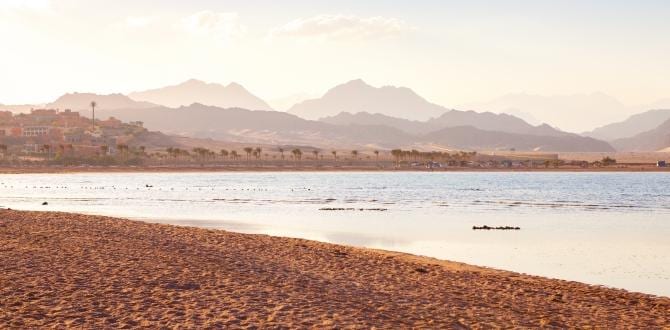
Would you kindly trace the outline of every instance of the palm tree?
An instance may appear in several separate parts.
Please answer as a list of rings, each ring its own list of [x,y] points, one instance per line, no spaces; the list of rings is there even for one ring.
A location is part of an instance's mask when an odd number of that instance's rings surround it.
[[[281,155],[281,159],[284,160],[284,149],[280,147],[279,149],[278,147],[278,151],[279,151]]]
[[[210,151],[211,150],[204,148],[198,147],[192,149],[195,158],[201,162],[201,165],[204,165],[204,162],[214,153]]]
[[[602,162],[603,166],[606,166],[615,165],[617,161],[615,161],[617,160],[612,158],[608,156],[606,157],[605,157],[601,160],[601,164]]]
[[[8,148],[7,145],[3,144],[0,144],[0,153],[2,154],[2,158],[5,158],[7,153]]]
[[[337,161],[337,151],[334,150],[332,151],[331,152],[333,156],[335,161]]]
[[[239,156],[236,150],[232,150],[230,153],[230,154],[234,161],[235,160],[239,157]]]
[[[358,152],[357,150],[353,150],[351,151],[352,159],[352,160],[356,160],[358,156]]]
[[[185,158],[189,158],[190,157],[190,153],[186,150],[183,150],[178,148],[177,151],[177,156],[180,157],[180,156]]]
[[[196,147],[195,148],[191,148],[193,149],[191,150],[195,159],[196,159],[196,161],[198,160],[198,156],[200,153],[200,149],[202,148]]]
[[[247,157],[247,161],[249,161],[250,156],[252,152],[254,149],[250,147],[246,147],[243,149],[245,152]]]
[[[92,109],[92,119],[93,127],[95,130],[95,108],[97,105],[98,104],[94,101],[92,101],[91,100],[90,105]]]
[[[260,147],[256,147],[254,151],[255,151],[257,160],[262,156],[262,149]]]
[[[417,161],[418,161],[418,157],[420,154],[421,153],[417,150],[416,149],[412,149],[410,152],[412,157],[412,160]]]
[[[179,148],[169,147],[166,150],[168,156],[172,158],[173,163],[177,163],[177,159],[180,154],[180,150]]]
[[[378,150],[374,150],[374,153],[376,157],[376,160],[378,163],[379,159],[379,152]]]
[[[127,156],[128,148],[129,150],[128,145],[122,144],[117,144],[117,150],[119,151],[120,155],[124,161],[126,160]]]
[[[402,157],[403,153],[404,152],[400,149],[395,149],[391,150],[391,155],[395,158],[396,166],[397,167],[399,166],[401,157]]]
[[[47,159],[47,161],[50,157],[50,152],[51,146],[48,144],[44,144],[42,147],[42,149],[45,153],[45,159]]]
[[[229,153],[226,149],[222,149],[221,151],[220,149],[220,155],[225,159],[229,154]]]
[[[297,161],[301,161],[302,151],[298,148],[292,150],[292,155],[293,153],[294,159]]]
[[[319,151],[315,149],[315,150],[312,151],[313,154],[315,158],[315,160],[318,160]]]

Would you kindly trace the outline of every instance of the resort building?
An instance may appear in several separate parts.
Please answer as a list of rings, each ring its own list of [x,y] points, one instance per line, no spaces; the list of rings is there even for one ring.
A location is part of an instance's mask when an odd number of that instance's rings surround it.
[[[49,134],[50,130],[50,127],[46,126],[27,126],[22,128],[22,136],[27,137],[41,136]]]

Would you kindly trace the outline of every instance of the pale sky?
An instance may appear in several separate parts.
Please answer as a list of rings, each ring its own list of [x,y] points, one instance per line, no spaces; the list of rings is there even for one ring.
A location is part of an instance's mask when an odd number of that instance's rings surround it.
[[[9,104],[47,102],[66,92],[124,93],[174,84],[192,78],[221,83],[238,82],[260,97],[269,100],[300,94],[319,95],[335,85],[360,77],[374,86],[386,85],[407,86],[431,101],[448,107],[475,102],[483,102],[508,93],[526,93],[547,95],[603,92],[629,105],[650,103],[670,95],[670,1],[633,1],[542,0],[526,1],[316,1],[114,0],[0,0],[0,103]]]

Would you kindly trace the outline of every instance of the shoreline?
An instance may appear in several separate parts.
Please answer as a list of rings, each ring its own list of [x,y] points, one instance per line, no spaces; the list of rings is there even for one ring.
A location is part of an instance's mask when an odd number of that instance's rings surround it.
[[[670,172],[670,167],[663,168],[648,166],[622,167],[592,168],[445,168],[432,170],[423,168],[403,168],[399,169],[389,168],[380,168],[369,166],[323,167],[296,167],[288,166],[284,167],[274,166],[257,167],[253,166],[186,166],[182,167],[166,166],[124,166],[114,167],[96,166],[74,167],[46,167],[42,166],[30,167],[0,167],[0,174],[50,174],[73,173],[185,173],[212,172],[303,172],[422,172],[435,172],[439,173],[460,172],[504,173],[527,172],[550,173],[554,172],[565,173],[587,173],[591,172],[602,173],[614,172],[649,173],[655,173]]]
[[[314,327],[329,328],[353,326],[358,327],[480,328],[495,327],[614,327],[663,328],[670,325],[670,298],[562,280],[557,280],[395,252],[346,246],[299,239],[152,223],[109,217],[68,213],[0,210],[0,298],[0,327],[106,327],[173,326],[180,324],[189,327]]]

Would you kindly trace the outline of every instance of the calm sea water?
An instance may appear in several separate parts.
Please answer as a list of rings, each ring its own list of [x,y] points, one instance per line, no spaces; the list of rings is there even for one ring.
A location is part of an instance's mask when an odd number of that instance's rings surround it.
[[[18,209],[68,211],[127,217],[149,221],[224,229],[242,232],[308,238],[322,241],[399,251],[538,275],[604,285],[660,295],[670,296],[670,175],[663,173],[414,173],[284,173],[121,173],[0,175],[0,206]],[[520,226],[520,231],[472,231],[472,225]],[[327,211],[322,208],[346,209]]]

